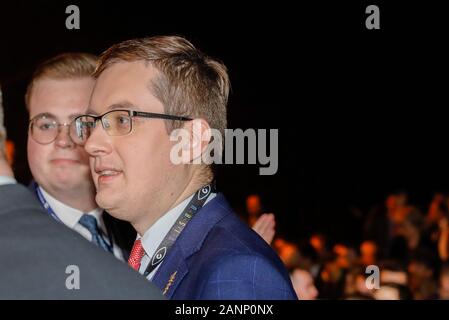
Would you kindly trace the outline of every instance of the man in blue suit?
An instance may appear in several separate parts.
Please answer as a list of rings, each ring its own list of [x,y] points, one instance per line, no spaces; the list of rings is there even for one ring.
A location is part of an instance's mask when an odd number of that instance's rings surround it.
[[[138,233],[128,263],[160,288],[165,296],[172,299],[295,299],[296,295],[292,287],[288,274],[276,254],[261,238],[239,219],[229,206],[223,195],[215,191],[210,163],[211,156],[209,146],[218,142],[212,132],[224,133],[226,126],[226,108],[230,84],[226,68],[223,64],[203,54],[184,38],[172,36],[162,36],[126,41],[115,45],[103,53],[94,75],[97,79],[87,114],[76,118],[75,125],[79,139],[89,154],[92,173],[97,192],[96,202],[115,217],[130,222]]]

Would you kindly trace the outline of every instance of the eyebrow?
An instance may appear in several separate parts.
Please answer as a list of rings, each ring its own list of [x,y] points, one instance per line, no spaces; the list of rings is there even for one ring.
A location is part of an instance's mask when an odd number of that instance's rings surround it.
[[[44,117],[43,116],[50,118],[58,119],[54,114],[46,112],[41,113],[34,115],[36,116],[30,117],[30,122],[33,119],[40,117]]]
[[[51,113],[47,112],[42,112],[44,113],[40,113],[31,118],[30,119],[30,120],[36,118],[45,116],[45,117],[54,119],[58,121],[60,121],[60,118],[57,116]],[[68,116],[68,119],[71,121],[77,117],[83,114],[81,113],[73,113]]]
[[[137,111],[141,110],[139,107],[128,101],[126,100],[124,100],[117,103],[115,103],[107,107],[105,111],[106,112],[117,109],[128,109],[137,110]],[[98,113],[90,108],[89,107],[86,113],[92,115],[98,115]]]

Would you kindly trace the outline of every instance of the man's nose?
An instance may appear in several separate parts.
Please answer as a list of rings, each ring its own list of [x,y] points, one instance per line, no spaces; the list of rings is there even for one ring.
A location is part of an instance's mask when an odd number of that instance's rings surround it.
[[[71,140],[69,129],[69,125],[65,124],[58,126],[58,133],[56,139],[56,146],[60,148],[72,148],[76,147],[76,145],[72,139]]]
[[[93,157],[102,155],[110,153],[112,149],[110,136],[106,132],[103,128],[101,123],[97,123],[94,129],[93,129],[84,146],[85,149],[88,154]]]

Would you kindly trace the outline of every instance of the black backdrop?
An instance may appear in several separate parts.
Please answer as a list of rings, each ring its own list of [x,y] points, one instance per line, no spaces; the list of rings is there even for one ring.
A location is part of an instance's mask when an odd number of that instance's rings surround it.
[[[219,2],[184,1],[178,4],[147,1],[108,2],[104,1],[1,1],[0,8],[0,79],[3,88],[8,134],[16,145],[15,171],[19,180],[27,184],[30,177],[26,162],[26,114],[23,101],[24,90],[35,65],[41,60],[64,51],[85,51],[98,54],[114,43],[125,39],[162,34],[177,34],[185,36],[209,54],[223,60],[229,69],[233,88],[229,108],[229,128],[279,128],[279,170],[275,176],[258,176],[258,165],[223,165],[218,168],[218,184],[236,209],[242,210],[245,196],[253,192],[261,193],[266,207],[277,214],[279,232],[295,240],[319,230],[329,233],[334,240],[358,240],[361,215],[373,204],[382,202],[387,192],[397,188],[407,189],[418,205],[425,206],[434,191],[449,189],[447,115],[448,67],[447,30],[443,8],[435,2],[412,3],[408,1],[372,2],[335,1],[306,3],[289,1]],[[381,30],[365,29],[365,7],[370,4],[378,4],[381,15]],[[65,25],[65,9],[71,3],[80,7],[81,30],[66,30]]]

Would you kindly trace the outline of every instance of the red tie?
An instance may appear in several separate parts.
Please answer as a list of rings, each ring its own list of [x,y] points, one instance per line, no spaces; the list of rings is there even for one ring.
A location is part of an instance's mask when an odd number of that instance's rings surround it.
[[[145,254],[145,250],[143,249],[142,244],[140,239],[137,239],[134,243],[133,247],[131,251],[128,263],[132,268],[138,271],[140,267],[142,258]]]

